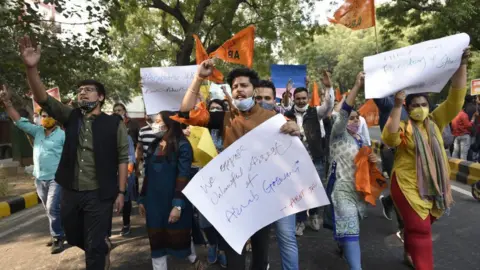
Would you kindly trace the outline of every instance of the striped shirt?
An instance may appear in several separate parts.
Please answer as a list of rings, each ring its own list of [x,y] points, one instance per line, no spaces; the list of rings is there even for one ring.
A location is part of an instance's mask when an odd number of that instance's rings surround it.
[[[142,143],[143,149],[143,155],[145,159],[146,157],[147,151],[150,145],[155,139],[156,138],[155,135],[154,135],[151,127],[147,125],[147,126],[141,128],[139,132],[138,141],[140,143]]]

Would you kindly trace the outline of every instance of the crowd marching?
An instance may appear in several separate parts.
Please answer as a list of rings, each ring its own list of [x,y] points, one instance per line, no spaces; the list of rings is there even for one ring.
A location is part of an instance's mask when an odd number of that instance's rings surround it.
[[[376,173],[390,185],[390,195],[380,197],[385,217],[391,220],[394,212],[398,222],[398,236],[404,244],[405,261],[417,270],[432,270],[434,263],[431,233],[432,224],[450,210],[453,203],[449,181],[448,160],[450,146],[454,144],[453,156],[467,159],[472,125],[479,127],[478,110],[469,111],[470,100],[464,105],[467,88],[467,64],[469,53],[468,48],[463,54],[462,63],[451,79],[451,86],[447,99],[436,107],[429,102],[427,94],[406,94],[402,91],[388,97],[374,100],[380,110],[380,127],[385,148],[382,152],[382,169],[376,170],[377,156],[372,152],[365,122],[356,109],[357,94],[363,89],[365,73],[360,71],[351,90],[341,102],[336,103],[329,71],[322,72],[322,105],[310,106],[308,86],[293,89],[289,84],[280,104],[276,103],[276,87],[270,80],[261,80],[253,69],[238,68],[231,71],[226,79],[232,90],[231,97],[225,89],[226,100],[208,100],[208,117],[199,123],[208,129],[219,153],[250,131],[277,114],[283,114],[287,120],[279,132],[300,138],[308,152],[330,200],[330,205],[287,216],[254,233],[250,242],[252,253],[251,270],[269,270],[269,256],[270,232],[275,230],[283,270],[300,270],[297,240],[307,226],[318,232],[322,227],[333,231],[336,247],[351,269],[361,269],[360,223],[365,216],[367,204],[375,204],[377,197],[365,196],[361,189],[364,182],[361,172]],[[150,244],[153,270],[167,269],[167,256],[190,260],[193,269],[206,269],[208,265],[218,263],[224,268],[244,270],[246,266],[245,250],[239,255],[209,222],[186,198],[182,190],[201,168],[192,165],[194,157],[192,147],[187,138],[190,134],[188,123],[192,123],[192,112],[198,109],[201,85],[214,72],[214,62],[210,58],[202,62],[177,112],[163,111],[147,117],[147,126],[143,127],[129,117],[124,104],[115,104],[112,116],[101,111],[108,94],[102,83],[90,79],[77,84],[78,106],[65,105],[48,95],[39,75],[40,49],[25,36],[20,42],[20,55],[25,65],[27,78],[35,101],[41,106],[41,126],[33,124],[13,107],[8,86],[4,86],[0,94],[0,101],[17,127],[34,137],[34,174],[37,191],[50,221],[51,254],[62,253],[64,242],[84,250],[87,270],[109,269],[110,262],[112,213],[123,214],[122,236],[130,235],[130,219],[133,201],[138,204],[140,215],[146,218],[146,226]],[[192,232],[197,225],[208,242],[208,255],[205,262],[196,256]],[[454,143],[449,140],[448,131],[456,137]],[[195,224],[197,214],[200,223]],[[140,174],[144,181],[139,183]]]

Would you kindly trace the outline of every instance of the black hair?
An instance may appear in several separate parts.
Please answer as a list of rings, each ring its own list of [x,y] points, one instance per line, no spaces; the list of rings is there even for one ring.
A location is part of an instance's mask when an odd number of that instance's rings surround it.
[[[113,107],[111,108],[114,108],[120,106],[122,107],[125,112],[127,112],[125,105],[121,103],[115,103]]]
[[[40,109],[39,113],[40,117],[42,113],[45,112],[48,114],[47,110],[46,112],[43,108],[41,109]]]
[[[111,115],[115,117],[119,119],[117,120],[120,120],[121,123],[123,120],[123,118],[118,114],[114,113]]]
[[[252,69],[246,68],[238,68],[233,70],[228,74],[227,78],[227,82],[232,89],[232,86],[233,82],[236,78],[240,77],[245,76],[243,77],[248,77],[250,82],[253,86],[254,88],[258,87],[260,79],[256,71]]]
[[[260,80],[258,86],[256,87],[261,87],[268,88],[272,89],[273,95],[274,100],[276,97],[276,89],[273,83],[273,82],[266,80]]]
[[[87,79],[87,80],[80,81],[77,85],[77,88],[88,85],[94,85],[96,88],[98,94],[104,96],[104,100],[102,102],[101,100],[101,105],[103,105],[106,99],[106,92],[105,88],[103,84],[95,80],[91,79]]]
[[[172,154],[176,154],[178,150],[178,144],[181,139],[185,139],[181,124],[178,122],[171,119],[170,116],[174,116],[176,113],[172,111],[162,111],[159,113],[164,123],[168,129],[163,138],[167,143],[165,148],[167,157],[171,157]]]
[[[208,109],[209,111],[211,106],[214,102],[215,103],[221,106],[223,110],[223,111],[227,111],[226,106],[226,104],[224,100],[216,99],[211,100],[208,104],[207,110]]]
[[[308,90],[304,87],[299,87],[295,89],[294,92],[293,97],[295,97],[295,95],[302,92],[306,92],[308,97]]]
[[[420,97],[424,97],[426,99],[430,109],[430,102],[427,93],[417,93],[415,94],[411,94],[407,95],[407,96],[405,100],[406,109],[408,112],[408,109],[411,104],[413,100],[414,99]]]
[[[21,117],[29,119],[30,117],[30,116],[29,112],[25,109],[21,108],[23,109],[19,109],[18,112]]]

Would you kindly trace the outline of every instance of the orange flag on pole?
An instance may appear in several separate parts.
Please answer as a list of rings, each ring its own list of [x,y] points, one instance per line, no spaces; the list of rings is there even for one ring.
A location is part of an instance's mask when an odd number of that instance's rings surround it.
[[[318,91],[318,86],[316,82],[314,82],[313,87],[313,91],[311,99],[309,105],[311,107],[315,107],[320,105],[320,99]]]
[[[339,88],[336,88],[335,93],[335,100],[339,102],[343,99],[343,97],[341,93]]]
[[[346,0],[344,4],[334,13],[334,18],[328,18],[328,21],[335,24],[341,24],[353,30],[357,30],[369,28],[375,26],[375,9],[374,0]]]
[[[198,36],[194,34],[193,36],[196,42],[196,61],[197,65],[199,65],[204,61],[208,59],[209,57]],[[212,75],[208,77],[208,80],[212,81],[216,83],[223,83],[224,79],[223,75],[218,69],[214,68],[213,71]]]
[[[367,123],[368,127],[375,126],[379,124],[379,110],[375,103],[372,99],[370,99],[358,110],[361,116],[364,117]]]
[[[254,46],[255,26],[252,25],[242,30],[236,34],[229,40],[227,41],[215,51],[210,54],[210,57],[216,57],[221,59],[227,62],[239,64],[246,66],[251,68],[253,64]]]

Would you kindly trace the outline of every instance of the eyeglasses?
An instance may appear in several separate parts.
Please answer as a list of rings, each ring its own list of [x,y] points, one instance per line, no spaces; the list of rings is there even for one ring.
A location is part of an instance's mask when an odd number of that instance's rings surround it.
[[[93,92],[98,90],[94,87],[79,87],[76,92],[78,93],[76,94],[79,94],[83,91],[88,94]]]

